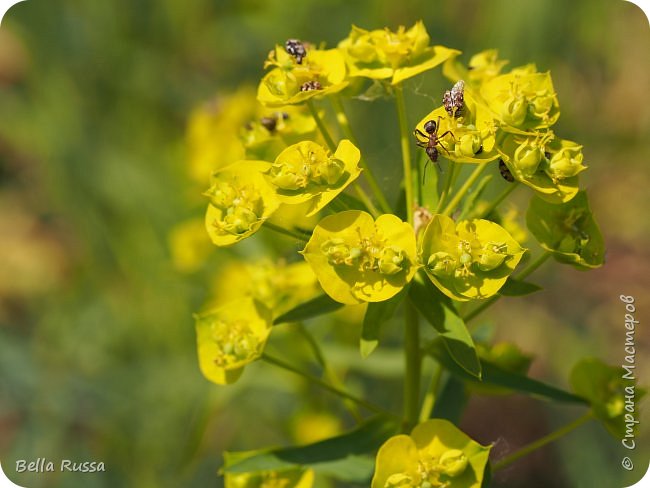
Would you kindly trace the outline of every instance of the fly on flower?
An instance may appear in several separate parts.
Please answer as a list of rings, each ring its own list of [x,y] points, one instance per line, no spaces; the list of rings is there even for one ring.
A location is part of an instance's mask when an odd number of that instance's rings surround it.
[[[296,39],[288,39],[285,43],[285,49],[287,53],[295,58],[297,64],[302,64],[303,57],[306,57],[307,53],[305,46],[300,40]]]
[[[450,117],[460,117],[462,114],[464,103],[464,80],[460,80],[454,84],[451,90],[444,91],[443,100],[443,104]]]

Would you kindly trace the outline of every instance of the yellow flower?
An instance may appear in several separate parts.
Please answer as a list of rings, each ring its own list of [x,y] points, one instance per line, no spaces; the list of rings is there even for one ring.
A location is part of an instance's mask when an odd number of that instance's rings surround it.
[[[452,58],[446,61],[443,67],[443,74],[452,81],[456,81],[462,79],[472,88],[478,88],[482,83],[499,75],[502,69],[509,61],[499,59],[497,49],[489,49],[478,53],[472,56],[466,68],[457,58]]]
[[[257,104],[254,97],[254,90],[250,87],[245,87],[230,95],[219,96],[195,109],[190,115],[187,131],[188,171],[191,178],[198,183],[205,185],[213,172],[245,157],[245,149],[238,137],[243,126],[254,117]]]
[[[357,165],[360,159],[360,152],[349,140],[341,140],[334,154],[330,155],[325,148],[311,141],[306,141],[290,146],[280,153],[266,173],[271,183],[276,187],[279,200],[284,203],[295,204],[310,202],[306,217],[313,216],[330,202],[339,194],[355,179],[359,176],[360,170]]]
[[[243,371],[244,366],[260,357],[271,329],[271,314],[269,309],[250,298],[243,298],[225,304],[209,312],[196,316],[197,348],[200,368],[203,374],[208,380],[221,385],[232,383],[238,379]]]
[[[529,69],[521,69],[513,72],[495,77],[483,83],[480,90],[481,95],[498,119],[508,126],[514,132],[551,127],[558,119],[560,114],[558,101],[549,72],[541,73],[531,73]]]
[[[272,160],[287,146],[306,139],[312,139],[317,136],[317,127],[313,118],[302,106],[288,106],[280,110],[273,110],[266,108],[258,111],[258,117],[246,124],[241,132],[241,138],[246,151],[246,159]]]
[[[508,169],[515,179],[532,188],[543,199],[556,204],[566,202],[572,199],[578,192],[578,174],[587,168],[582,163],[583,157],[581,151],[582,147],[573,142],[556,138],[551,130],[526,133],[514,133],[499,131],[497,135],[497,150]]]
[[[326,217],[316,226],[311,238],[302,252],[306,260],[311,266],[325,292],[335,300],[347,304],[355,304],[365,302],[376,302],[386,300],[398,293],[413,277],[417,269],[415,234],[411,226],[392,214],[381,215],[376,221],[366,212],[350,210]]]
[[[262,104],[271,107],[278,107],[303,103],[311,98],[318,97],[338,92],[347,86],[345,62],[340,51],[336,49],[325,50],[309,49],[306,57],[300,64],[281,47],[277,46],[275,50],[270,53],[266,66],[276,66],[265,75],[258,86],[257,97]]]
[[[482,299],[496,294],[520,261],[524,251],[505,229],[493,222],[479,219],[460,222],[456,224],[450,217],[435,214],[424,232],[420,245],[420,258],[431,281],[446,295],[457,300]]]
[[[339,419],[332,414],[327,412],[307,411],[298,414],[292,418],[291,428],[294,438],[299,445],[306,445],[336,436],[341,433],[341,423]]]
[[[277,208],[279,204],[274,191],[261,172],[267,167],[268,163],[260,161],[249,161],[243,160],[225,168],[213,176],[214,181],[211,187],[206,193],[211,202],[207,209],[205,224],[209,235],[215,245],[220,246],[227,246],[235,243],[253,234]]]
[[[468,163],[482,163],[493,160],[499,157],[495,147],[496,122],[489,109],[476,101],[474,97],[469,91],[465,91],[463,108],[459,117],[450,117],[444,106],[440,106],[430,113],[419,122],[415,129],[426,135],[425,124],[432,120],[438,125],[437,132],[441,142],[437,147],[439,154],[443,157],[455,162]],[[451,132],[443,136],[447,131]],[[424,141],[423,137],[418,137]]]
[[[235,299],[245,297],[251,297],[262,303],[268,308],[272,310],[274,316],[278,316],[297,305],[306,301],[316,296],[320,290],[315,276],[310,266],[304,261],[289,264],[282,260],[274,261],[266,259],[245,262],[233,260],[221,266],[215,280],[210,305],[214,307]]]
[[[478,444],[448,421],[441,419],[432,419],[416,426],[410,435],[401,435],[393,436],[384,443],[377,454],[375,473],[370,488],[480,488],[491,447]]]
[[[369,31],[353,26],[348,37],[339,43],[339,47],[345,54],[350,77],[364,77],[374,79],[384,79],[391,78],[391,84],[397,84],[409,78],[440,65],[448,59],[458,55],[460,51],[447,48],[443,46],[429,46],[430,39],[422,21],[418,21],[414,26],[407,30],[404,26],[400,26],[396,32],[391,31],[387,28]]]

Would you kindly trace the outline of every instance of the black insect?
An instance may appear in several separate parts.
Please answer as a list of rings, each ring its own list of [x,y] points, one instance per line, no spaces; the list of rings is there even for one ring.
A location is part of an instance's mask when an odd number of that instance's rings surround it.
[[[308,81],[302,84],[299,91],[303,91],[322,90],[322,86],[319,81],[314,80],[312,81]]]
[[[512,174],[502,159],[499,159],[499,171],[501,175],[506,181],[510,182],[514,182],[515,180],[514,176]]]
[[[305,46],[300,40],[296,39],[288,39],[285,43],[285,48],[286,52],[295,58],[297,64],[302,64],[302,61],[307,54]]]
[[[427,121],[424,126],[425,133],[416,128],[414,134],[417,140],[416,144],[420,147],[423,147],[430,160],[440,169],[440,168],[437,162],[439,155],[438,147],[444,150],[449,155],[449,151],[441,144],[441,138],[442,138],[449,134],[455,139],[453,133],[449,130],[438,136],[439,123],[441,118],[439,115],[437,122],[433,120]]]
[[[290,116],[285,112],[276,112],[271,115],[260,118],[260,123],[263,127],[267,129],[270,134],[274,133],[277,127],[277,124],[280,119],[287,120]]]
[[[464,102],[464,80],[460,80],[455,83],[451,90],[446,91],[443,95],[443,105],[450,117],[459,117],[463,114]]]

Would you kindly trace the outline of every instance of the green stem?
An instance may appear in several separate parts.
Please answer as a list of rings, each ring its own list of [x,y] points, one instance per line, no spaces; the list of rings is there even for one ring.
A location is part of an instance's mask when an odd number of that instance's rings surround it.
[[[447,172],[445,180],[439,198],[435,213],[439,214],[442,210],[448,194],[450,192],[456,171],[459,165],[450,160],[447,166]]]
[[[515,277],[522,280],[528,276],[546,261],[551,255],[550,251],[545,251],[539,256]],[[494,295],[494,296],[486,300],[473,310],[466,315],[463,319],[466,324],[492,305],[501,298],[501,295]]]
[[[487,208],[483,211],[475,218],[484,218],[494,211],[499,204],[504,200],[519,186],[519,182],[516,181],[511,183],[498,195],[496,199],[491,202]]]
[[[407,220],[409,224],[413,225],[414,200],[413,193],[413,185],[411,161],[409,128],[406,113],[405,101],[402,84],[396,84],[394,90],[399,122],[401,147],[404,172],[404,181],[406,200],[406,206]]]
[[[381,210],[385,213],[392,213],[392,210],[379,186],[379,185],[371,169],[362,156],[359,163],[363,170],[364,177],[368,183],[373,194],[379,203]],[[352,131],[342,103],[339,97],[335,95],[330,98],[335,111],[337,120],[344,134],[354,145],[358,147],[358,142]]]
[[[492,466],[492,471],[495,472],[507,466],[523,457],[548,444],[557,440],[593,418],[593,414],[590,410],[584,415],[563,427],[527,445],[496,463]]]
[[[345,387],[335,372],[329,365],[318,343],[313,336],[303,324],[299,322],[298,327],[299,331],[308,342],[316,360],[323,370],[325,376],[330,383],[335,387],[342,390]],[[347,408],[354,419],[358,422],[362,421],[362,417],[356,406],[356,404],[350,400],[344,399],[344,403]]]
[[[355,191],[360,199],[373,216],[373,217],[377,218],[381,213],[375,206],[370,198],[367,194],[359,184],[355,182],[353,185]]]
[[[434,373],[433,373],[429,389],[426,394],[421,407],[419,418],[419,422],[421,423],[429,419],[435,403],[443,371],[442,365],[438,364]]]
[[[405,428],[409,431],[417,423],[418,417],[420,376],[421,364],[419,340],[419,326],[417,312],[413,304],[408,301],[405,305],[405,334],[404,338],[405,358],[404,405]]]
[[[321,119],[315,106],[313,100],[311,99],[306,102],[312,116],[327,145],[331,152],[336,152],[336,145],[333,139],[329,133],[322,119]]]
[[[480,163],[474,170],[462,186],[442,212],[443,215],[449,216],[453,212],[467,192],[476,182],[488,165],[488,163]]]
[[[262,353],[261,359],[278,367],[298,375],[310,382],[344,399],[348,399],[369,410],[377,413],[381,413],[392,417],[393,418],[399,418],[391,412],[355,396],[343,390],[337,388],[331,385],[317,377],[304,372],[297,368],[285,362],[266,353]]]
[[[290,230],[274,224],[268,221],[264,222],[264,227],[278,233],[298,240],[304,243],[308,242],[309,237],[305,235]]]

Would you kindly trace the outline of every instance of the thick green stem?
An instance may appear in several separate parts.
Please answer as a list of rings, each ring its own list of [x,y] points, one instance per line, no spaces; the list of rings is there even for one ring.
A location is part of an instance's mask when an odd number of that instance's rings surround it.
[[[413,192],[413,185],[410,146],[410,137],[408,123],[406,113],[405,100],[403,92],[403,87],[398,83],[394,88],[399,122],[401,147],[404,173],[404,181],[406,200],[406,207],[407,221],[413,226],[414,199]]]
[[[400,418],[391,412],[355,396],[341,389],[335,387],[317,377],[304,372],[297,368],[285,362],[266,353],[262,353],[261,359],[269,363],[300,376],[312,383],[342,398],[350,400],[371,411],[384,414],[392,417],[393,418]]]
[[[404,342],[405,354],[404,404],[404,410],[405,428],[408,432],[417,423],[418,419],[420,375],[421,365],[419,338],[419,326],[417,312],[413,304],[406,302],[405,307],[405,338]]]
[[[311,99],[306,102],[312,116],[327,145],[331,152],[336,152],[336,145],[333,139],[329,133],[323,121],[320,117],[314,103]]]
[[[379,203],[381,210],[385,213],[393,213],[371,169],[363,157],[358,161],[363,170],[363,175],[375,197]],[[358,147],[358,142],[352,131],[342,103],[339,97],[335,95],[330,98],[335,111],[337,120],[345,136],[354,144]]]
[[[495,200],[492,201],[487,208],[480,213],[476,218],[484,218],[494,211],[499,204],[503,201],[519,186],[519,182],[516,181],[511,183],[505,188],[503,192],[498,195]]]
[[[590,409],[586,414],[563,427],[531,443],[499,461],[492,466],[492,471],[495,472],[507,466],[523,457],[548,444],[557,440],[593,418],[593,415]]]
[[[551,253],[545,250],[540,256],[532,262],[516,276],[516,278],[522,280],[528,276],[546,261],[551,255]],[[467,323],[492,305],[501,298],[501,295],[494,295],[494,296],[486,300],[468,314],[463,319],[466,324]]]
[[[476,182],[488,165],[488,163],[481,163],[474,170],[462,186],[442,212],[442,214],[449,216],[453,212],[467,192]]]
[[[268,221],[264,222],[264,227],[278,233],[295,239],[300,241],[304,243],[308,242],[309,236],[305,235],[299,233],[282,227],[274,224]]]

